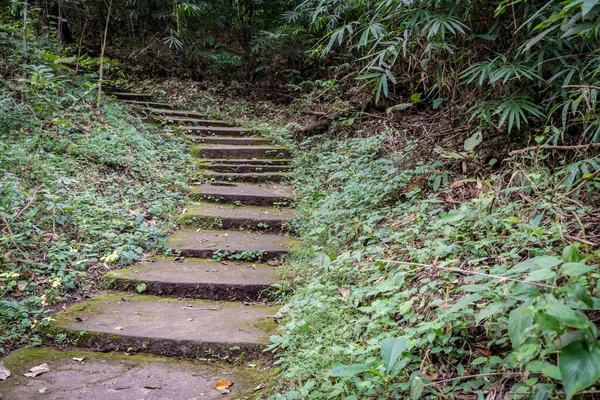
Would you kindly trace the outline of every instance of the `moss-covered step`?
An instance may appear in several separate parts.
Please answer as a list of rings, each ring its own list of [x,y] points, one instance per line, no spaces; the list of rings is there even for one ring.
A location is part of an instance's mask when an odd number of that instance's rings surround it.
[[[291,204],[293,199],[292,196],[293,188],[290,186],[266,184],[250,184],[219,182],[192,186],[191,190],[187,197],[194,201],[205,201],[238,205],[277,206],[286,206]]]
[[[294,210],[287,208],[280,208],[264,206],[245,206],[241,207],[227,204],[203,203],[195,203],[197,204],[187,205],[183,213],[178,220],[179,224],[187,228],[213,229],[254,230],[265,232],[280,232],[287,229],[287,224],[292,221],[295,215]]]
[[[121,92],[111,92],[110,95],[115,97],[120,100],[150,100],[152,96],[153,95],[143,93]]]
[[[176,116],[160,116],[156,117],[156,119],[176,124],[180,124],[190,126],[215,126],[226,127],[234,125],[230,122],[219,120],[206,119],[196,118],[192,118]]]
[[[189,258],[179,261],[167,258],[157,258],[136,264],[129,268],[115,270],[108,273],[103,277],[103,284],[111,289],[133,291],[142,290],[147,294],[164,296],[233,301],[267,299],[273,292],[271,286],[278,281],[274,267],[265,264],[230,261],[219,262],[205,259]]]
[[[167,103],[155,102],[151,101],[135,100],[121,100],[121,102],[133,105],[133,106],[142,107],[156,108],[165,109],[170,109],[174,107],[171,104]]]
[[[113,292],[99,295],[70,307],[56,314],[47,332],[50,337],[54,337],[58,334],[65,334],[67,339],[74,342],[78,347],[98,351],[121,351],[150,353],[158,355],[195,358],[200,357],[238,357],[244,353],[244,357],[255,358],[265,357],[262,351],[266,346],[276,326],[273,317],[279,308],[260,304],[246,305],[240,303],[220,302],[205,300],[167,298],[121,292]]]
[[[280,146],[255,146],[227,145],[204,144],[206,145],[197,146],[193,147],[191,152],[193,156],[201,158],[213,158],[228,159],[251,158],[267,158],[265,159],[290,158],[290,153],[286,147]]]
[[[206,179],[227,182],[236,182],[259,183],[270,183],[268,182],[277,183],[284,182],[290,179],[290,174],[283,172],[271,172],[257,173],[259,172],[242,173],[216,172],[204,169],[199,171],[198,175]]]
[[[206,115],[194,111],[182,110],[178,110],[159,108],[151,108],[147,111],[151,114],[156,115],[168,116],[183,117],[187,117],[205,119]]]
[[[203,136],[189,135],[188,138],[193,141],[197,143],[209,144],[232,145],[268,145],[272,144],[272,141],[268,139],[260,137],[254,137],[250,136],[244,137],[214,136]]]
[[[200,398],[204,399],[247,398],[254,398],[273,384],[275,370],[265,370],[265,365],[259,361],[247,360],[236,366],[220,361],[189,360],[173,359],[145,354],[107,353],[96,353],[78,350],[62,350],[47,348],[26,349],[5,356],[3,362],[13,374],[6,381],[0,381],[0,394],[2,399],[11,400],[86,400],[187,399]],[[33,378],[22,376],[32,368],[44,363],[48,364],[50,371]],[[221,380],[226,380],[232,383],[229,394],[225,396],[215,386]],[[259,392],[253,389],[259,387],[267,387]]]
[[[234,164],[220,163],[212,162],[215,160],[205,160],[198,163],[198,168],[202,170],[208,170],[218,172],[241,173],[251,173],[255,172],[259,173],[274,172],[285,172],[291,170],[290,165],[277,165],[255,164]]]
[[[196,134],[201,134],[217,136],[240,136],[249,135],[252,130],[248,128],[237,127],[215,126],[196,126],[184,125],[177,128],[187,133]]]
[[[248,159],[196,159],[196,161],[201,167],[203,164],[212,165],[242,165],[265,166],[289,166],[293,160],[289,159],[263,159],[252,158]]]
[[[166,247],[176,251],[182,256],[187,257],[243,260],[244,261],[264,261],[279,258],[294,248],[299,247],[299,242],[292,238],[282,235],[261,234],[229,230],[187,230],[183,229],[176,232],[169,237]]]

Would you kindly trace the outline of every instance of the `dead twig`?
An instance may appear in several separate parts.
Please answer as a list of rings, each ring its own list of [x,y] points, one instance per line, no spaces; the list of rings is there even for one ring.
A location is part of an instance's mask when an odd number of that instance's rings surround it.
[[[566,151],[571,150],[586,150],[590,148],[600,147],[600,143],[591,143],[583,145],[561,146],[548,146],[544,145],[540,146],[532,146],[517,150],[512,151],[508,154],[511,156],[518,154],[522,154],[534,150],[562,150]]]
[[[501,281],[510,281],[542,287],[552,289],[558,289],[557,286],[550,285],[534,282],[530,282],[518,279],[505,277],[497,275],[488,274],[480,272],[464,270],[457,268],[453,268],[440,266],[435,264],[424,264],[408,262],[397,261],[389,260],[376,260],[379,262],[386,262],[395,264],[406,265],[411,265],[423,267],[435,268],[463,274],[482,276],[497,279]]]

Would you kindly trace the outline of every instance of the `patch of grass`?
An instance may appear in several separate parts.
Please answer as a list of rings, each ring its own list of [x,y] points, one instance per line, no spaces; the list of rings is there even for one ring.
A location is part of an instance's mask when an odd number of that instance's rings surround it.
[[[0,86],[0,297],[0,351],[7,351],[19,345],[39,343],[37,327],[47,324],[50,307],[95,284],[102,274],[112,268],[129,264],[149,253],[160,252],[167,231],[176,218],[194,168],[183,140],[145,124],[127,107],[105,98],[101,108],[93,108],[96,89],[92,76],[87,75],[71,78],[66,71],[39,58],[36,65],[24,67],[19,78],[4,81]]]

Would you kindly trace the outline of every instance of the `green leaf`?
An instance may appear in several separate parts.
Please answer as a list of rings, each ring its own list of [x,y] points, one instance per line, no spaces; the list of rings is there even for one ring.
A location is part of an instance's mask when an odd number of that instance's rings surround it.
[[[541,372],[545,375],[553,379],[561,381],[562,379],[562,375],[560,370],[558,367],[547,362],[541,367]]]
[[[582,17],[585,17],[593,8],[595,6],[598,4],[598,0],[583,0],[582,7]]]
[[[548,268],[540,268],[542,269],[535,270],[529,274],[525,280],[525,281],[530,282],[546,281],[554,278],[556,274],[554,271]]]
[[[410,385],[410,399],[413,400],[418,400],[421,396],[423,392],[424,388],[424,384],[422,378],[418,376],[414,376],[411,380]]]
[[[410,100],[415,103],[416,103],[420,102],[421,98],[421,93],[414,93],[410,96]]]
[[[338,364],[333,366],[332,370],[329,372],[329,376],[336,377],[341,377],[350,376],[365,372],[371,368],[365,364],[358,364],[346,365]]]
[[[541,384],[536,384],[532,389],[531,394],[528,400],[547,400],[551,395],[554,390],[554,386],[555,385],[539,383]]]
[[[578,392],[596,383],[600,375],[600,351],[597,346],[590,350],[583,341],[576,341],[563,348],[560,357],[560,368],[563,384],[566,394],[568,400],[572,398]]]
[[[526,329],[530,327],[533,323],[533,319],[529,312],[525,312],[526,310],[522,308],[518,308],[511,311],[509,315],[508,326],[508,333],[512,344],[515,349],[519,348],[524,342],[526,338],[525,333]]]
[[[464,147],[465,151],[471,151],[475,149],[482,141],[483,140],[483,136],[481,131],[477,131],[464,142]]]
[[[381,354],[384,364],[385,369],[388,373],[391,372],[396,362],[406,348],[406,339],[402,337],[398,338],[387,338],[383,340],[380,345],[381,347]]]
[[[564,262],[576,262],[580,261],[580,259],[578,249],[578,245],[574,244],[567,246],[563,249],[562,258]]]
[[[146,291],[147,289],[147,287],[145,283],[140,283],[136,286],[136,290],[140,293],[142,293]]]
[[[562,274],[569,276],[579,276],[598,268],[594,266],[589,266],[582,263],[574,262],[568,262],[563,264],[561,270]]]

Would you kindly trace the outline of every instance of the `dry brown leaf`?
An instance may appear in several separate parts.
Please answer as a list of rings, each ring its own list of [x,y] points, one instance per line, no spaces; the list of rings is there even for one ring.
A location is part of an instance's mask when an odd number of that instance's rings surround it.
[[[233,383],[227,380],[223,379],[217,382],[215,386],[216,389],[222,391],[228,389],[229,387],[233,385]]]
[[[48,389],[47,387],[44,387],[40,389],[39,390],[38,392],[42,394],[46,392]]]
[[[11,376],[11,374],[10,370],[6,367],[2,361],[0,361],[0,381],[4,380]]]
[[[29,373],[25,373],[24,376],[33,378],[39,375],[50,371],[50,369],[47,363],[43,363],[30,369]]]
[[[48,242],[55,241],[59,239],[59,237],[57,234],[50,232],[42,235],[42,239],[46,242]]]
[[[125,329],[121,326],[118,326],[113,329],[117,330],[123,330]]]
[[[28,284],[27,282],[23,282],[25,283],[20,283],[17,285],[17,289],[20,291],[24,291],[26,288]]]
[[[344,299],[348,296],[350,290],[348,288],[344,287],[339,287],[338,292]]]

